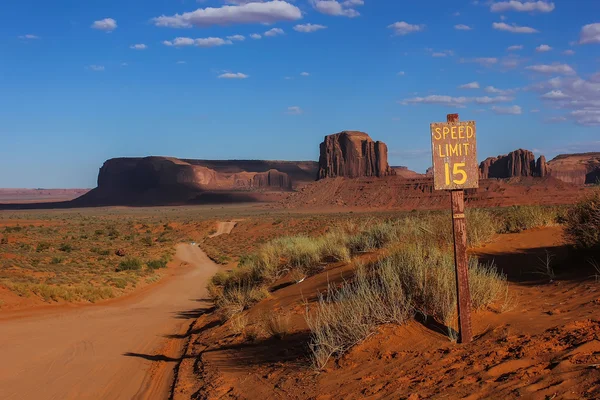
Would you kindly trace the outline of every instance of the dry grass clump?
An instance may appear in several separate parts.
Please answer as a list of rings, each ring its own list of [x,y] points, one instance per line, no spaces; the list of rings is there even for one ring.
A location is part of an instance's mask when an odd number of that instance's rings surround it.
[[[254,254],[241,258],[238,268],[230,272],[217,274],[212,281],[215,304],[228,308],[226,315],[234,315],[231,310],[244,310],[254,302],[260,300],[274,282],[286,274],[296,282],[320,271],[327,262],[348,262],[353,255],[388,247],[392,244],[407,246],[417,243],[424,249],[442,248],[451,249],[453,239],[451,218],[448,212],[417,212],[395,219],[382,222],[368,221],[358,224],[348,221],[335,227],[321,237],[297,236],[279,238],[265,244]],[[471,209],[467,211],[468,237],[468,246],[475,246],[488,241],[497,233],[512,232],[556,223],[557,217],[556,209],[548,209],[540,207],[512,207],[507,209],[495,210]],[[444,318],[451,318],[442,310],[423,310],[426,315],[444,315]],[[451,282],[447,276],[441,276],[438,281],[439,285]],[[420,302],[418,307],[429,307],[425,302]],[[439,273],[448,272],[453,278],[453,271],[440,270]],[[443,289],[442,293],[451,293],[449,288]],[[415,264],[418,260],[409,260],[411,265]],[[430,285],[433,278],[429,277],[427,281]],[[263,295],[256,296],[257,290]],[[441,303],[437,302],[435,306],[440,307]]]
[[[225,273],[218,273],[212,279],[209,289],[212,297],[218,308],[224,309],[224,315],[230,317],[243,310],[248,308],[251,304],[264,298],[269,286],[284,275],[288,274],[296,281],[320,271],[327,262],[338,261],[345,262],[350,261],[352,254],[381,248],[398,238],[396,225],[391,223],[383,223],[365,227],[356,234],[348,233],[349,227],[338,227],[320,237],[297,236],[278,238],[262,246],[257,253],[243,258],[235,270]]]
[[[566,215],[566,225],[565,234],[570,241],[574,244],[577,249],[588,250],[600,249],[600,190],[596,190],[593,194],[589,196],[576,205],[572,207]]]
[[[517,233],[529,229],[546,226],[552,226],[558,224],[559,214],[559,209],[555,207],[531,206],[515,206],[502,209],[496,213],[500,224],[498,229],[498,233]]]
[[[456,291],[453,255],[451,251],[434,248],[426,248],[416,243],[398,249],[392,254],[375,263],[369,269],[359,268],[355,279],[339,288],[329,288],[327,295],[320,298],[316,310],[307,314],[306,318],[311,332],[310,346],[315,367],[322,368],[332,356],[339,356],[372,333],[377,325],[388,323],[402,324],[416,313],[433,318],[448,325],[453,321],[456,308]],[[499,299],[506,290],[507,285],[506,278],[490,266],[485,266],[472,259],[469,268],[469,273],[473,308],[481,308],[487,306]]]
[[[51,285],[43,283],[15,283],[7,281],[0,282],[10,290],[26,298],[32,294],[40,297],[45,301],[58,301],[63,300],[68,302],[77,301],[82,301],[95,302],[104,299],[112,298],[116,295],[111,287],[101,286],[100,287],[87,284],[74,285],[70,286],[62,285]]]
[[[262,321],[262,325],[265,332],[272,337],[277,339],[281,339],[289,333],[290,329],[290,315],[279,314],[275,314],[265,315]]]

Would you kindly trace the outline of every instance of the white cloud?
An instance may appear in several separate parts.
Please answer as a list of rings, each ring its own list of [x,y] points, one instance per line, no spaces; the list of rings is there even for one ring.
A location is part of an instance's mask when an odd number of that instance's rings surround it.
[[[319,30],[326,29],[327,27],[323,25],[315,24],[307,23],[309,24],[301,24],[294,26],[294,30],[299,32],[306,33],[311,33]]]
[[[471,30],[473,29],[469,26],[464,24],[458,24],[453,27],[457,30]]]
[[[176,64],[181,65],[186,64],[186,61],[177,61]]]
[[[105,67],[101,65],[91,65],[86,68],[92,71],[99,72],[105,71]]]
[[[310,76],[310,73],[306,72],[302,72],[301,71],[300,76],[306,77]]]
[[[404,105],[411,104],[432,104],[445,105],[459,107],[464,107],[470,100],[466,97],[455,97],[444,95],[431,95],[424,97],[416,97],[402,100],[400,103]]]
[[[353,4],[352,5],[353,1],[346,1],[342,3],[335,0],[311,0],[313,7],[319,12],[323,14],[335,16],[343,16],[347,17],[352,18],[360,16],[360,13],[353,8],[350,8],[356,5],[363,5],[361,4]]]
[[[249,77],[249,76],[243,73],[234,73],[226,72],[228,73],[224,73],[218,76],[219,79],[245,79]]]
[[[471,83],[464,84],[458,87],[461,89],[479,89],[480,87],[479,83],[477,82],[469,82]]]
[[[575,51],[570,49],[566,50],[561,54],[568,55],[574,55],[575,53]]]
[[[261,39],[263,37],[259,34],[253,33],[255,34],[251,34],[250,37],[255,40]]]
[[[509,1],[504,1],[491,4],[490,10],[493,12],[505,12],[509,11],[524,12],[536,12],[547,13],[552,12],[555,8],[554,3],[545,1],[535,1],[511,0]]]
[[[122,62],[124,63],[121,63],[121,67],[126,67],[130,65],[126,62]]]
[[[165,15],[152,19],[156,26],[163,27],[180,28],[203,27],[214,25],[261,23],[269,24],[281,21],[292,21],[302,19],[302,13],[299,8],[285,1],[276,0],[278,1],[257,2],[253,2],[240,5],[228,5],[217,8],[210,7],[190,12],[168,16]]]
[[[19,39],[28,40],[32,40],[39,39],[39,36],[32,34],[28,34],[24,35],[18,36]]]
[[[537,47],[536,48],[536,52],[547,52],[553,49],[552,48],[552,47],[548,45],[544,44],[541,45]]]
[[[410,24],[404,21],[396,22],[388,26],[388,28],[394,30],[394,35],[405,35],[410,33],[422,31],[425,29],[425,25],[418,25]]]
[[[227,39],[233,41],[243,41],[245,40],[245,36],[237,34],[238,35],[235,35],[227,36]]]
[[[567,118],[563,116],[555,116],[546,119],[546,122],[551,123],[555,123],[566,122],[567,120]]]
[[[94,22],[91,26],[91,28],[108,32],[110,32],[116,29],[117,27],[117,21],[111,18],[104,18],[106,19],[99,20]]]
[[[600,75],[597,80],[595,74],[587,80],[577,77],[558,77],[552,78],[544,82],[532,85],[528,89],[540,93],[540,99],[545,101],[547,105],[555,109],[564,110],[570,110],[566,117],[581,125],[588,126],[600,126]]]
[[[512,45],[507,48],[508,51],[514,51],[521,50],[523,49],[523,45]]]
[[[527,70],[529,70],[540,73],[549,74],[573,75],[576,73],[573,68],[568,65],[564,64],[559,64],[545,65],[534,65],[526,67]]]
[[[346,0],[341,4],[345,7],[349,7],[360,6],[364,5],[364,1],[362,0]]]
[[[458,12],[454,12],[452,15],[456,17],[460,16],[461,14],[461,13],[457,11]]]
[[[491,104],[498,103],[509,102],[514,100],[514,97],[504,96],[488,97],[490,96],[484,96],[482,97],[477,97],[473,99],[475,103],[480,104]]]
[[[496,94],[504,95],[513,93],[517,90],[512,89],[502,90],[504,89],[499,89],[493,86],[488,86],[484,88],[485,93]]]
[[[167,46],[171,47],[179,47],[194,46],[206,48],[211,47],[216,47],[224,45],[230,45],[234,43],[230,40],[228,40],[216,37],[200,38],[194,39],[186,37],[178,37],[171,41],[163,41],[162,43]]]
[[[129,47],[132,49],[137,50],[144,50],[148,48],[148,46],[144,44],[135,44]]]
[[[492,24],[493,29],[510,32],[513,33],[520,33],[527,34],[538,33],[539,31],[533,28],[524,26],[519,26],[515,24],[509,25],[503,22],[497,23],[496,22]]]
[[[491,110],[500,115],[518,115],[522,114],[522,109],[521,107],[517,105],[513,105],[513,106],[504,107],[498,106],[492,106]]]
[[[272,37],[280,35],[284,35],[286,33],[280,28],[273,28],[269,30],[265,32],[264,31],[264,36],[268,37]]]
[[[492,57],[477,57],[479,58],[465,59],[461,59],[460,62],[463,63],[477,63],[485,67],[489,67],[497,63],[499,59]]]
[[[434,104],[447,105],[457,107],[465,107],[468,103],[483,104],[495,104],[499,103],[510,102],[515,99],[512,97],[504,96],[488,97],[490,96],[476,97],[466,97],[462,96],[458,97],[454,97],[446,95],[431,95],[424,97],[416,97],[403,100],[399,102],[404,105],[413,104]]]
[[[287,108],[287,112],[286,113],[290,115],[299,115],[303,113],[303,110],[298,106],[291,106]]]
[[[600,23],[594,23],[590,24],[584,26],[581,30],[579,44],[600,44]]]
[[[560,90],[553,90],[541,96],[542,99],[553,100],[562,100],[568,98],[569,96],[564,93]]]
[[[403,71],[401,71],[396,74],[399,76],[404,76],[405,74],[405,72]]]

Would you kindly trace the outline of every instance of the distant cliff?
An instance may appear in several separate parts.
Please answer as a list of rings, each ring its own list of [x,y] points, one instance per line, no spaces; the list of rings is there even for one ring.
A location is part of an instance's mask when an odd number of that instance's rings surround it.
[[[256,201],[269,193],[290,191],[315,180],[318,164],[314,162],[273,161],[251,160],[196,160],[152,156],[141,158],[115,158],[106,161],[100,169],[97,187],[76,201],[88,205],[129,205],[182,204],[212,202],[219,203],[249,201]]]
[[[548,162],[549,170],[549,175],[568,183],[581,184],[595,184],[600,182],[600,151],[593,153],[569,154],[560,155]]]

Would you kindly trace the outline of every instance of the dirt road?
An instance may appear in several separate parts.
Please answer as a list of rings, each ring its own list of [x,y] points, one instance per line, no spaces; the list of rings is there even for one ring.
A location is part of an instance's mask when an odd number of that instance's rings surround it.
[[[189,268],[143,295],[109,304],[50,312],[25,318],[0,319],[0,399],[160,399],[167,397],[174,367],[178,361],[178,351],[185,338],[185,333],[193,319],[209,306],[206,300],[206,282],[218,269],[199,248],[181,243],[177,248],[177,258],[190,264]]]
[[[209,236],[211,238],[219,236],[225,234],[230,234],[234,228],[237,224],[237,221],[228,221],[226,222],[219,222],[217,226],[217,229],[215,233]]]

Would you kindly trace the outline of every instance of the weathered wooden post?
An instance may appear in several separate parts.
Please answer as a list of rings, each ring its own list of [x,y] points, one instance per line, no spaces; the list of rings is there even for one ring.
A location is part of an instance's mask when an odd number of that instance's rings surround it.
[[[453,227],[457,298],[459,329],[459,343],[468,343],[472,341],[471,309],[471,301],[468,278],[467,238],[465,212],[464,189],[477,188],[479,181],[479,173],[476,152],[476,125],[474,121],[460,122],[458,114],[448,114],[446,123],[432,123],[430,127],[432,138],[432,152],[435,190],[450,190]]]

